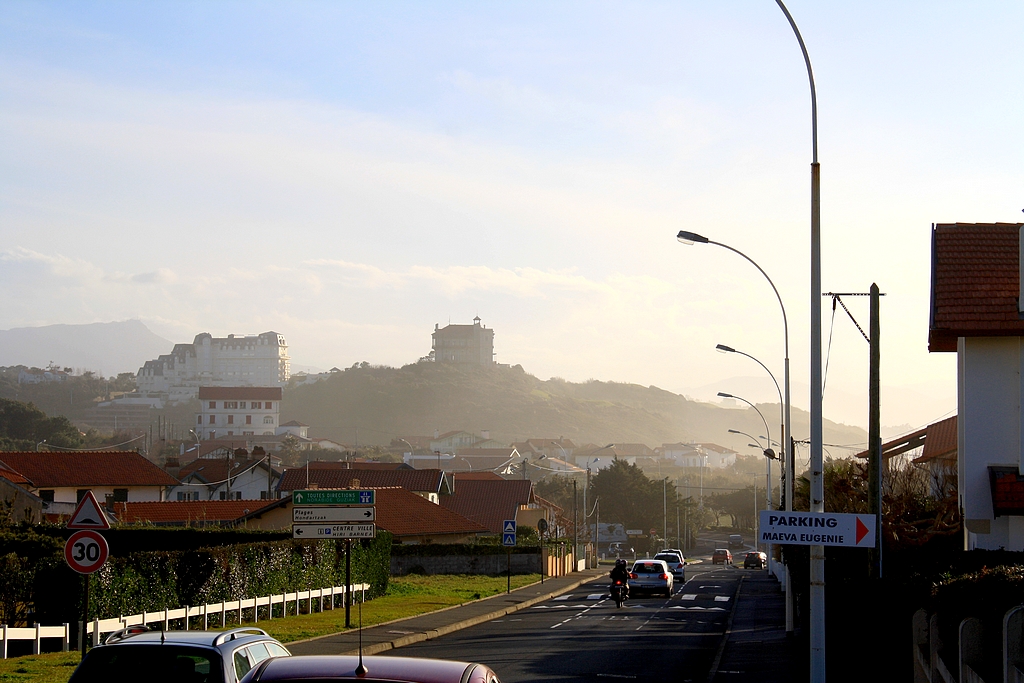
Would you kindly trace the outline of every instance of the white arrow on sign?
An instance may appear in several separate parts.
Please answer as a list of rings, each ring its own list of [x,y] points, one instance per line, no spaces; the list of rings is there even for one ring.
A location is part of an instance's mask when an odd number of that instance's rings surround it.
[[[375,507],[293,507],[293,522],[300,523],[339,522],[373,522],[375,518]]]

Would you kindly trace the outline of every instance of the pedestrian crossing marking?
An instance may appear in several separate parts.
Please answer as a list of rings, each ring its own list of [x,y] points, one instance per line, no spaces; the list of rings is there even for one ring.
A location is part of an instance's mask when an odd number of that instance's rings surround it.
[[[698,594],[685,594],[681,596],[682,601],[683,600],[692,601],[696,599],[697,595]]]
[[[717,602],[726,602],[730,600],[730,596],[715,596],[714,600]]]

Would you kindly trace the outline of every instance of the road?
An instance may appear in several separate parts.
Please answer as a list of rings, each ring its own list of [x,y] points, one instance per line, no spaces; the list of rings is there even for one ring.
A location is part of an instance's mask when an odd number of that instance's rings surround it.
[[[634,596],[620,609],[608,597],[606,579],[585,584],[573,592],[498,619],[442,637],[393,650],[390,655],[454,659],[483,662],[491,666],[506,683],[534,681],[655,678],[668,681],[705,681],[723,639],[742,570],[699,564],[687,568],[686,583],[677,586],[671,598]]]

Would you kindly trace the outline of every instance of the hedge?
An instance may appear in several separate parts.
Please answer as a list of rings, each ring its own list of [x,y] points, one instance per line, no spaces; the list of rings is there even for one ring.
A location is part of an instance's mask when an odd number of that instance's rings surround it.
[[[297,541],[290,539],[209,547],[201,545],[205,533],[198,530],[153,530],[153,538],[167,540],[172,547],[185,538],[195,544],[189,549],[134,552],[113,557],[90,579],[90,615],[102,618],[278,593],[345,584],[344,544],[340,541]],[[60,539],[30,532],[0,535],[0,617],[0,623],[35,621],[46,624],[73,623],[80,618],[83,580],[65,564]],[[369,598],[386,593],[390,572],[391,534],[381,531],[375,539],[352,542],[352,583],[370,583]],[[220,540],[224,535],[214,531],[210,540]],[[27,604],[34,604],[34,613],[24,612]],[[20,557],[16,549],[33,550]]]

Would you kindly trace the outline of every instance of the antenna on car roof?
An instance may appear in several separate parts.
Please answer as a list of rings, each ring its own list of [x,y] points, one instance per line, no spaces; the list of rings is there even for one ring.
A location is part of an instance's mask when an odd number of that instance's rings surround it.
[[[362,601],[360,601],[358,610],[359,622],[358,638],[359,644],[359,662],[355,670],[355,674],[358,676],[364,676],[369,672],[363,662],[362,639],[362,626],[361,613]]]

